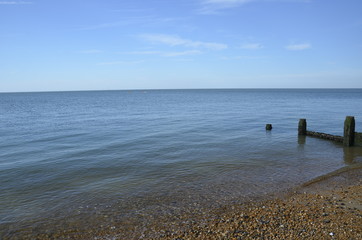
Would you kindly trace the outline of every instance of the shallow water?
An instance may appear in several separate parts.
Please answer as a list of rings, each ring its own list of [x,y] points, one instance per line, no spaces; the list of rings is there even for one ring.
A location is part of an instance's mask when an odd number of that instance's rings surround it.
[[[319,90],[170,90],[136,91],[56,92],[48,93],[7,93],[0,94],[0,209],[0,235],[9,236],[26,227],[33,228],[51,220],[64,227],[64,219],[86,226],[88,221],[82,223],[80,219],[97,219],[98,215],[112,215],[118,218],[131,218],[139,213],[153,215],[188,209],[211,208],[285,190],[350,164],[362,162],[362,154],[358,148],[345,149],[339,144],[314,138],[297,138],[298,118],[307,118],[308,129],[339,135],[343,135],[343,122],[346,115],[356,116],[357,131],[362,132],[362,89]],[[272,132],[265,132],[265,123],[273,123]]]

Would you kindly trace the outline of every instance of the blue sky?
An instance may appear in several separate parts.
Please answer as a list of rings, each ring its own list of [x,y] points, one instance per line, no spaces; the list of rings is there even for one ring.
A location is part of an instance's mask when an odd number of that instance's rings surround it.
[[[174,0],[32,0],[26,1],[0,0],[0,92],[85,90],[143,89],[210,88],[362,88],[362,0]]]

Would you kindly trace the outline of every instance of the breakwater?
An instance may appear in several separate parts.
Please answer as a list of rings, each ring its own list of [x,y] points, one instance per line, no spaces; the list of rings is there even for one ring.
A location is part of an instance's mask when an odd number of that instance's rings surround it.
[[[355,120],[353,116],[347,116],[344,122],[344,135],[342,136],[333,135],[325,133],[312,131],[308,131],[307,128],[307,124],[306,119],[300,119],[298,125],[298,135],[303,136],[310,136],[333,141],[343,143],[343,145],[347,147],[356,146],[361,146],[362,148],[362,133],[355,132]]]
[[[333,135],[325,133],[319,132],[310,131],[306,131],[306,135],[308,136],[315,137],[319,138],[333,141],[343,143],[343,137],[341,136]]]

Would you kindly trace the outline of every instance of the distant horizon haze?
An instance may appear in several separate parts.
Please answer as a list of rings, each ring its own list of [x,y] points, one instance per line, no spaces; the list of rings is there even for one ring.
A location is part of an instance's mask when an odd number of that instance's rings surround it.
[[[77,92],[96,92],[117,91],[184,91],[182,90],[187,91],[193,90],[198,91],[206,90],[204,91],[211,90],[229,90],[231,91],[236,90],[234,91],[243,90],[324,90],[357,90],[362,89],[362,88],[327,88],[329,87],[323,88],[316,88],[318,87],[312,88],[264,88],[260,87],[262,88],[179,88],[181,89],[175,88],[163,88],[165,89],[160,88],[156,89],[157,88],[148,88],[141,89],[143,88],[135,89],[90,89],[68,90],[52,90],[46,91],[48,90],[40,91],[18,91],[0,92],[0,94],[15,93],[46,93]]]

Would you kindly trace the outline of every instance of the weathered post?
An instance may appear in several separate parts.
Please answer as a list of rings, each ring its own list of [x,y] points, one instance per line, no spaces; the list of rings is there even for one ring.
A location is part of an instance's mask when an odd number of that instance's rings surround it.
[[[272,131],[272,124],[266,124],[266,130],[270,131],[271,129]]]
[[[299,120],[298,129],[298,135],[306,135],[307,131],[307,126],[306,119],[301,119]]]
[[[355,131],[355,120],[353,116],[347,116],[344,122],[344,132],[343,145],[346,146],[352,146],[354,145]]]

